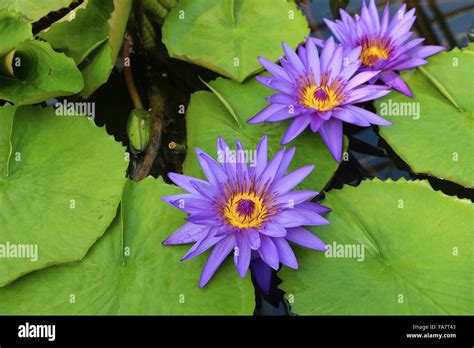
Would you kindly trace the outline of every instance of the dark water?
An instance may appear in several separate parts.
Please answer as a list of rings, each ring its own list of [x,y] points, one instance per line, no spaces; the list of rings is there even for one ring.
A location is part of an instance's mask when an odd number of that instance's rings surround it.
[[[169,171],[179,172],[185,155],[172,152],[167,146],[170,141],[185,142],[185,121],[183,116],[176,113],[179,104],[187,105],[192,92],[207,88],[199,81],[198,75],[208,81],[218,76],[204,69],[167,57],[164,48],[157,39],[158,46],[152,54],[153,67],[142,64],[134,64],[134,76],[141,94],[145,95],[146,83],[139,77],[146,76],[165,85],[169,92],[166,116],[162,133],[162,143],[159,154],[152,171],[153,176],[165,175]],[[446,181],[413,173],[409,166],[400,159],[383,139],[379,137],[377,127],[362,128],[346,124],[343,131],[349,140],[350,161],[342,163],[324,191],[341,187],[346,184],[357,185],[364,179],[376,177],[383,180],[405,178],[409,180],[420,179],[428,179],[434,190],[441,190],[447,194],[474,200],[474,191]],[[449,48],[466,46],[469,41],[469,32],[473,30],[474,1],[407,0],[408,7],[417,7],[417,20],[414,26],[414,34],[426,38],[425,44],[440,44]],[[118,69],[113,72],[108,82],[97,91],[91,98],[96,104],[97,124],[105,127],[116,139],[128,146],[125,128],[128,115],[125,111],[133,108],[121,73]],[[334,19],[333,13],[337,13],[336,6],[342,6],[352,13],[358,12],[361,4],[361,0],[313,0],[301,6],[312,28],[312,36],[326,39],[330,34],[322,19],[325,18]],[[270,295],[263,295],[256,286],[256,315],[286,315],[290,313],[288,304],[283,300],[283,292],[277,288],[281,281],[274,271]],[[403,1],[390,1],[392,13],[396,11]],[[378,0],[377,2],[380,12],[387,1]],[[144,60],[143,56],[138,52],[131,59]],[[371,104],[364,106],[374,109]],[[140,160],[139,155],[134,160]]]

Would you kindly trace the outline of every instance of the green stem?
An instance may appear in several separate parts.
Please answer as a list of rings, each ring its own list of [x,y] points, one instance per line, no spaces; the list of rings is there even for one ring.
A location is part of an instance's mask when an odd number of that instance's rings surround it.
[[[124,65],[124,76],[128,91],[134,105],[136,109],[143,109],[143,104],[140,97],[134,81],[131,66],[129,63],[128,65]],[[130,63],[130,58],[129,56],[131,44],[131,39],[129,36],[125,41],[123,48],[123,56],[124,62],[127,58]]]

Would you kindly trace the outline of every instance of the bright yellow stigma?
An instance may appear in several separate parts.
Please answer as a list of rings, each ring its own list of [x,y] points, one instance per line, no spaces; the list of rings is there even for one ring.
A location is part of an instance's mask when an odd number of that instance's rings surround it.
[[[222,213],[226,220],[226,222],[237,228],[243,229],[258,228],[266,221],[268,216],[272,214],[266,206],[263,198],[252,192],[245,193],[240,193],[230,196],[223,208]]]
[[[306,79],[302,81],[299,91],[300,98],[299,99],[299,103],[304,106],[322,112],[331,110],[338,106],[343,102],[344,98],[343,94],[341,93],[343,86],[337,79],[328,84],[328,75],[324,75],[322,78],[319,87],[314,83],[313,79]]]
[[[384,40],[380,39],[370,39],[364,41],[362,45],[362,50],[361,54],[359,58],[365,66],[371,67],[375,65],[376,62],[380,59],[388,59],[390,51],[388,42]]]

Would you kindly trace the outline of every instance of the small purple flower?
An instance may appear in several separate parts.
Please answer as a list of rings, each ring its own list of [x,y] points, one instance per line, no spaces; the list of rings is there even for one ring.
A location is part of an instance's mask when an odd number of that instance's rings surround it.
[[[340,9],[341,20],[331,21],[324,18],[325,22],[335,36],[348,50],[361,46],[362,50],[359,58],[362,62],[361,71],[379,71],[380,75],[373,78],[368,82],[372,83],[379,79],[396,90],[410,97],[414,96],[409,88],[395,71],[408,70],[427,63],[426,58],[445,49],[441,46],[419,46],[425,39],[420,38],[408,41],[412,34],[410,30],[416,18],[414,8],[405,13],[407,4],[402,5],[394,16],[389,21],[389,2],[385,7],[381,21],[374,0],[371,0],[368,8],[364,0],[360,16],[353,18],[344,10]]]
[[[313,226],[330,223],[319,214],[330,211],[330,208],[307,201],[318,193],[310,190],[290,191],[297,185],[314,169],[312,164],[285,174],[295,152],[295,148],[280,150],[271,160],[267,162],[267,136],[263,136],[259,143],[251,166],[247,166],[248,156],[240,156],[245,153],[239,140],[236,141],[236,151],[232,152],[222,138],[218,138],[217,146],[220,159],[222,154],[235,153],[233,157],[225,156],[226,160],[221,164],[199,149],[196,149],[199,163],[208,181],[170,172],[169,179],[189,193],[162,197],[167,203],[188,213],[187,222],[164,241],[164,245],[195,243],[181,260],[186,260],[196,256],[213,247],[201,275],[199,286],[203,287],[211,278],[224,259],[233,251],[235,265],[240,276],[244,277],[249,267],[262,290],[268,292],[270,284],[271,268],[277,270],[280,263],[297,270],[298,266],[296,258],[288,242],[292,242],[312,249],[326,251],[326,245],[313,234],[300,226]]]
[[[334,158],[339,162],[341,161],[343,138],[342,121],[361,126],[378,125],[390,125],[391,123],[371,112],[353,105],[354,104],[378,98],[389,93],[389,87],[376,85],[365,85],[364,83],[378,75],[379,71],[367,71],[356,74],[362,64],[358,58],[361,52],[361,46],[344,52],[343,45],[336,45],[332,37],[325,42],[320,57],[312,38],[307,38],[305,47],[299,46],[297,55],[287,44],[283,43],[286,59],[280,57],[281,67],[260,56],[259,61],[273,76],[258,76],[257,80],[266,86],[279,92],[266,99],[272,103],[248,121],[248,123],[275,122],[290,118],[294,119],[281,140],[281,144],[287,144],[295,138],[309,126],[314,133],[319,132]]]

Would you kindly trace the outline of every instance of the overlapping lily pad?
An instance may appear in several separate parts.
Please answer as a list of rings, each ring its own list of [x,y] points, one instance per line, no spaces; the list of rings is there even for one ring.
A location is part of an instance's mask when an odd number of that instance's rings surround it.
[[[252,314],[255,305],[254,292],[249,275],[244,279],[239,278],[232,261],[228,260],[216,274],[214,279],[203,289],[198,288],[198,282],[205,256],[179,263],[180,257],[185,253],[186,247],[165,247],[160,244],[168,234],[183,224],[184,214],[163,202],[159,196],[180,193],[180,189],[150,177],[138,183],[129,181],[124,192],[122,207],[123,220],[118,217],[103,237],[93,247],[85,258],[78,263],[54,267],[34,273],[23,278],[11,285],[0,289],[0,314],[63,314],[126,315],[130,314],[151,315],[248,315]]]
[[[54,264],[78,260],[82,258],[90,247],[105,231],[115,216],[125,181],[125,171],[128,164],[124,155],[125,149],[106,134],[105,130],[97,127],[85,117],[73,116],[56,116],[53,108],[4,106],[0,108],[0,216],[0,286],[10,283],[24,274]]]
[[[0,9],[7,9],[14,10],[21,13],[29,22],[34,22],[45,16],[50,12],[53,12],[69,6],[74,0],[49,0],[45,1],[31,0],[2,0],[0,3]]]
[[[0,10],[0,33],[2,33],[2,38],[0,41],[0,57],[16,44],[32,37],[32,28],[30,23],[25,20],[17,13],[12,11]]]
[[[39,37],[49,42],[56,51],[63,52],[75,60],[76,64],[80,64],[92,51],[108,39],[109,29],[108,21],[114,8],[114,4],[113,0],[89,0],[85,8],[77,10],[73,19],[59,22],[54,24],[45,31],[39,34]],[[87,28],[86,33],[83,28]]]
[[[408,163],[414,172],[428,174],[455,182],[466,187],[474,187],[474,164],[472,158],[472,150],[474,142],[474,100],[471,95],[474,88],[474,81],[471,74],[474,69],[474,51],[467,49],[463,50],[455,49],[447,53],[441,53],[429,59],[429,64],[412,71],[402,73],[402,77],[412,89],[414,96],[413,100],[395,92],[377,101],[375,105],[379,114],[387,113],[385,117],[394,123],[389,127],[381,127],[380,133],[404,161]]]
[[[248,76],[262,70],[256,57],[263,56],[269,59],[277,60],[278,56],[281,52],[281,42],[284,41],[292,47],[296,47],[309,33],[307,22],[294,3],[284,0],[210,0],[204,1],[182,0],[177,6],[173,8],[166,19],[163,28],[163,40],[168,50],[170,56],[203,66],[240,82]]]
[[[15,49],[15,53],[11,61],[6,63],[11,65],[15,77],[0,76],[0,100],[4,100],[9,101],[17,105],[24,105],[42,102],[54,97],[71,95],[80,92],[84,85],[82,75],[73,60],[62,53],[55,52],[48,43],[40,41],[30,40],[16,45]]]
[[[421,315],[473,314],[474,310],[472,291],[474,280],[472,271],[473,253],[472,217],[474,212],[471,202],[448,196],[433,190],[426,181],[407,182],[403,180],[382,182],[376,180],[362,182],[358,187],[346,186],[341,190],[332,190],[326,194],[326,204],[334,210],[327,216],[331,224],[311,229],[330,246],[331,254],[324,254],[305,249],[297,249],[300,270],[296,271],[284,268],[278,274],[283,280],[282,287],[285,291],[293,312],[297,314],[326,315]]]
[[[253,79],[241,84],[223,78],[219,78],[209,84],[215,93],[200,91],[193,94],[186,114],[187,138],[188,152],[183,167],[184,174],[193,176],[202,177],[201,169],[198,164],[194,149],[198,147],[211,155],[216,155],[217,136],[222,136],[231,147],[235,148],[234,141],[240,139],[245,149],[250,151],[255,150],[259,140],[266,133],[269,137],[269,153],[272,157],[281,148],[280,141],[288,126],[289,122],[266,123],[255,125],[247,124],[246,121],[256,114],[268,104],[264,99],[273,92]],[[330,179],[339,165],[332,157],[319,135],[307,130],[286,147],[296,146],[296,153],[289,170],[315,163],[315,170],[302,182],[301,187],[314,190],[321,190]]]
[[[54,24],[38,35],[43,39],[47,40],[56,51],[63,52],[73,58],[81,71],[84,79],[84,87],[80,94],[84,98],[88,97],[101,85],[106,82],[112,70],[120,47],[122,43],[126,24],[131,8],[132,0],[89,0],[86,6],[75,10],[75,16],[68,15],[68,19]],[[82,28],[89,28],[86,33]]]

